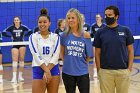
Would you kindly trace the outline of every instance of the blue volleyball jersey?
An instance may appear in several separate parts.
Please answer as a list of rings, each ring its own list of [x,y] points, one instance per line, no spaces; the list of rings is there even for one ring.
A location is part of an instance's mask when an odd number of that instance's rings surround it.
[[[65,48],[64,52],[65,50],[64,59],[63,68],[62,72],[67,74],[76,76],[83,75],[88,73],[88,64],[86,62],[86,58],[87,56],[91,56],[90,54],[91,50],[88,50],[92,48],[88,48],[88,46],[92,46],[90,45],[87,46],[86,43],[87,41],[85,40],[89,40],[91,43],[90,37],[89,39],[85,39],[82,35],[82,37],[77,37],[72,34],[67,34],[64,32],[61,36],[61,45],[65,47]]]
[[[35,27],[33,31],[35,34],[35,32],[39,32],[39,27]]]
[[[57,30],[56,28],[54,32],[60,36],[64,31],[63,31],[59,28],[57,28]]]
[[[94,23],[91,27],[91,37],[93,38],[98,30],[101,28],[105,27],[106,25],[104,23],[100,26],[97,25],[97,23]]]
[[[24,36],[27,36],[31,34],[31,30],[27,27],[23,25],[22,25],[18,28],[17,28],[13,25],[11,26],[10,26],[3,31],[3,35],[7,37],[12,37],[13,41],[24,41]],[[9,33],[8,34],[8,32],[9,32]],[[27,33],[26,34],[26,32],[27,32]]]
[[[84,32],[85,31],[90,32],[90,25],[86,23],[83,25]]]

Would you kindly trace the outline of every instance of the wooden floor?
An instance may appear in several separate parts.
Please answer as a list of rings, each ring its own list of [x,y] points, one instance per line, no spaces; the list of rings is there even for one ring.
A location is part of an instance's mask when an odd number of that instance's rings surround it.
[[[31,93],[32,90],[31,89],[32,84],[31,86],[32,79],[31,72],[31,65],[27,65],[26,67],[25,65],[24,75],[25,81],[23,82],[19,82],[21,83],[14,84],[10,82],[12,75],[12,70],[11,66],[5,66],[4,69],[4,83],[2,84],[0,84],[0,93]],[[135,63],[133,69],[132,73],[131,74],[131,83],[129,93],[140,93],[140,63]],[[90,93],[100,93],[99,82],[97,79],[96,80],[90,81]],[[63,83],[62,82],[60,83],[59,92],[57,93],[65,93],[65,91]],[[80,93],[78,91],[78,88],[76,93]]]

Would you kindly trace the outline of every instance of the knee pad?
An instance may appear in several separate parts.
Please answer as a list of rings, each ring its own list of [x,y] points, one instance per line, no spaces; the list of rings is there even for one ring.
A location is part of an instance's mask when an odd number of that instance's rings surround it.
[[[3,66],[1,64],[0,66],[0,70],[3,70]]]
[[[20,67],[24,67],[24,61],[20,61],[19,64]]]
[[[93,57],[93,62],[95,62],[95,57]]]
[[[13,61],[12,65],[13,67],[17,67],[17,65],[18,63],[14,61]]]

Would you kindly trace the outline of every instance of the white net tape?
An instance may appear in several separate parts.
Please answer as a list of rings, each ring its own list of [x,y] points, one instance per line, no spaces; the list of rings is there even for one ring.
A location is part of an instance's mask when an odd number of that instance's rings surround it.
[[[18,45],[29,45],[29,42],[27,41],[23,41],[25,42],[4,42],[0,43],[0,46],[5,46]],[[140,36],[134,36],[134,39],[140,39]],[[95,38],[90,39],[93,41],[94,39]]]
[[[25,42],[4,42],[0,43],[0,46],[5,46],[18,45],[29,45],[29,42],[27,41],[23,41]]]

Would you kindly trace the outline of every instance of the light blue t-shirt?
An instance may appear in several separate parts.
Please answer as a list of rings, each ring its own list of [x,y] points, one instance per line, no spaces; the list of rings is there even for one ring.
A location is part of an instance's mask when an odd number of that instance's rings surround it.
[[[68,34],[67,34],[64,32],[61,36],[61,45],[65,47],[65,48],[64,52],[65,50],[64,59],[63,68],[62,72],[69,75],[79,76],[80,75],[88,74],[88,64],[86,62],[86,57],[88,56],[92,56],[92,48],[91,39],[89,38],[84,38],[83,36],[79,37],[74,36],[72,33]]]

